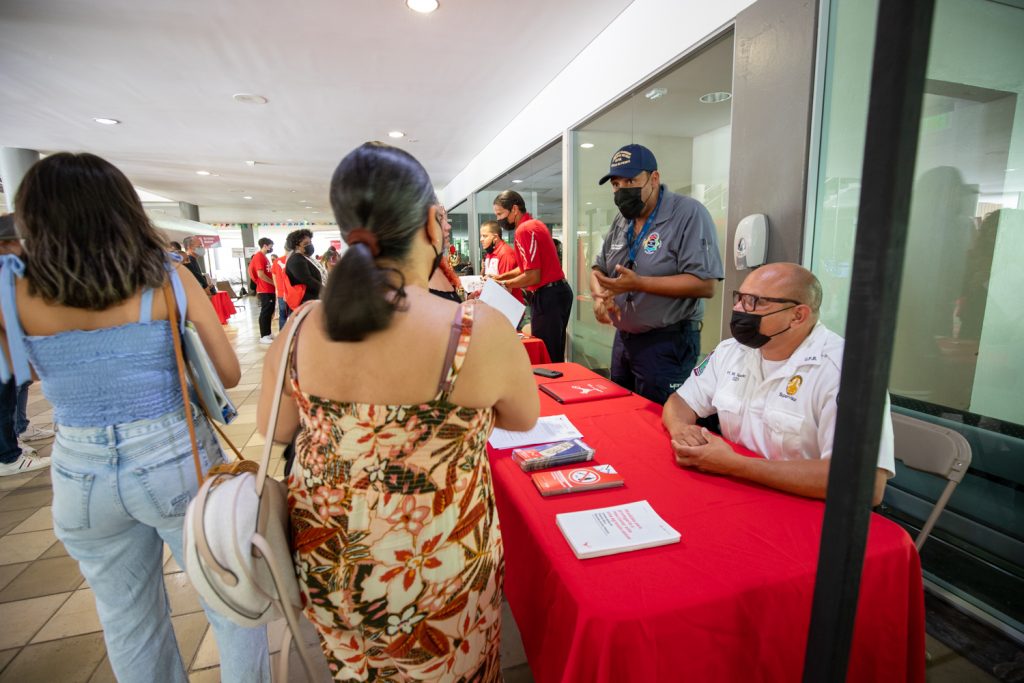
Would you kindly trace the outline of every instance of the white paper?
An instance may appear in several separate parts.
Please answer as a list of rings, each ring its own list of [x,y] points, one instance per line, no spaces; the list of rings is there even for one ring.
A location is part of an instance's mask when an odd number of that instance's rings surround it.
[[[513,327],[517,327],[525,310],[525,305],[521,303],[503,287],[493,280],[489,279],[485,282],[481,291],[480,300],[501,312],[511,323]]]
[[[556,522],[577,557],[583,559],[659,546],[679,542],[682,536],[657,514],[646,500],[603,508],[556,515]]]
[[[460,276],[461,285],[467,296],[473,293],[480,291],[484,285],[484,279],[480,276],[470,275],[472,276]]]
[[[524,432],[516,432],[495,428],[489,440],[490,445],[497,449],[506,449],[582,438],[582,434],[569,420],[565,414],[539,418],[536,424],[531,430]]]

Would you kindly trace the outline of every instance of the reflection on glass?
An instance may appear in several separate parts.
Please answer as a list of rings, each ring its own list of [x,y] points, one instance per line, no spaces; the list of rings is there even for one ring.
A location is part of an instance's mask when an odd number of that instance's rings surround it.
[[[937,0],[926,79],[890,378],[893,403],[966,434],[975,460],[938,524],[940,543],[925,548],[921,558],[928,577],[1011,624],[1024,622],[1024,555],[1021,459],[1024,455],[1024,352],[1024,317],[1021,301],[1024,289],[1024,62],[1021,58],[1024,10],[1006,3],[981,0]],[[858,322],[846,320],[859,201],[876,2],[832,2],[812,266],[826,290],[822,321],[837,333]],[[928,483],[901,469],[891,486],[927,502],[937,495]]]

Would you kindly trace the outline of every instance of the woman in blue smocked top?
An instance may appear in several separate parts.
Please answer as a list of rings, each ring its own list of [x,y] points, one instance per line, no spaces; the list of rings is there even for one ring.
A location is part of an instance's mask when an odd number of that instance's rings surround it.
[[[25,263],[7,255],[0,260],[0,307],[4,356],[0,369],[5,379],[13,373],[21,382],[37,374],[59,430],[52,451],[53,528],[94,592],[111,666],[120,682],[187,682],[174,634],[161,570],[163,543],[167,543],[182,567],[182,517],[197,485],[163,288],[170,283],[182,318],[192,321],[226,387],[238,384],[240,365],[209,301],[192,276],[179,277],[180,266],[167,260],[164,241],[149,221],[130,182],[118,169],[95,155],[59,153],[38,162],[27,173],[16,196],[16,220],[25,244]],[[207,610],[221,655],[222,681],[270,681],[265,628],[244,629]],[[223,455],[202,413],[193,412],[205,468],[222,461]]]

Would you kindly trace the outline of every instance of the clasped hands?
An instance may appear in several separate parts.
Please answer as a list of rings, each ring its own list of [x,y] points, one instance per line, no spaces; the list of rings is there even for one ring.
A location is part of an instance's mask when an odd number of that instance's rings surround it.
[[[615,302],[614,297],[620,294],[635,291],[639,288],[639,277],[635,271],[618,264],[615,268],[616,277],[610,277],[599,272],[595,272],[594,274],[603,291],[599,293],[593,293],[595,319],[602,323],[611,324],[621,318],[621,310]]]
[[[689,425],[671,434],[671,442],[676,462],[679,466],[695,468],[702,472],[721,474],[730,474],[742,456],[738,454],[719,436],[697,425]]]

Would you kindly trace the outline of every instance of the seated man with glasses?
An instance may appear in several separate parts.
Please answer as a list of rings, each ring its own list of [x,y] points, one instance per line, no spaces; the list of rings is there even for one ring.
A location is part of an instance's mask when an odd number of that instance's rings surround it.
[[[823,290],[813,273],[793,263],[774,263],[756,269],[744,280],[740,291],[734,292],[730,327],[734,338],[725,340],[695,368],[684,384],[665,404],[663,422],[670,435],[678,465],[735,477],[812,498],[825,498],[835,425],[844,340],[817,321]],[[887,478],[894,475],[893,435],[888,399],[886,395],[873,503],[880,504]],[[717,413],[724,437],[763,456],[764,460],[738,455],[720,437],[696,425],[696,420]]]

